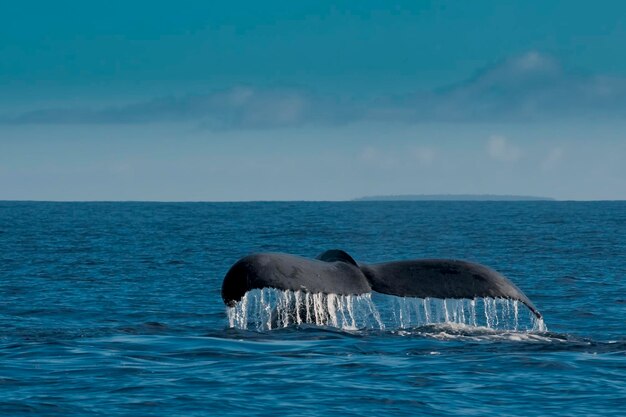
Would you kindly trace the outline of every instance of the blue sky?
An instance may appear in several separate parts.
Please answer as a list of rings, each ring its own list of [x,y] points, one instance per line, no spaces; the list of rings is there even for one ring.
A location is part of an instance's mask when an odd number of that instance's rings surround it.
[[[24,2],[0,7],[0,199],[89,200],[339,200],[374,194],[468,193],[525,194],[568,199],[626,199],[626,28],[626,4],[608,1],[594,7],[587,2],[370,2],[206,2],[202,1],[164,2]]]

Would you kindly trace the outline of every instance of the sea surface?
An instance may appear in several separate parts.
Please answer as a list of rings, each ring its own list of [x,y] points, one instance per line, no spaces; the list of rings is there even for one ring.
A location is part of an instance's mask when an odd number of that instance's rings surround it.
[[[169,416],[250,415],[284,416],[441,415],[626,415],[626,202],[465,202],[103,203],[0,202],[0,416]],[[298,324],[276,329],[232,327],[220,294],[221,281],[231,264],[250,252],[277,251],[312,257],[330,248],[342,248],[360,262],[440,257],[465,259],[489,265],[513,280],[543,313],[547,330],[495,330],[482,326],[448,324],[354,327]]]

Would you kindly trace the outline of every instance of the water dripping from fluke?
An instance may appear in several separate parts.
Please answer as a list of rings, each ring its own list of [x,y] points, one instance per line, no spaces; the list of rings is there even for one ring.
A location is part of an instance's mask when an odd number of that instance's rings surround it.
[[[233,307],[227,307],[229,327],[245,330],[264,331],[308,324],[336,328],[348,331],[367,329],[376,330],[391,330],[412,329],[427,326],[440,325],[514,332],[546,332],[547,328],[542,318],[538,318],[523,304],[516,300],[501,298],[448,299],[428,298],[400,297],[373,292],[357,295],[343,295],[263,288],[248,291]]]

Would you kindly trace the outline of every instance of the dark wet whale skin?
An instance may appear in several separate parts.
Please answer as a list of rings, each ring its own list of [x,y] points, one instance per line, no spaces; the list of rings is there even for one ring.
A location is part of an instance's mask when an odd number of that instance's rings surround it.
[[[522,302],[540,319],[541,314],[525,294],[508,279],[496,271],[483,265],[466,261],[446,259],[422,259],[370,264],[359,264],[347,253],[337,248],[321,253],[315,260],[282,253],[260,253],[248,255],[235,263],[226,274],[222,287],[222,297],[227,306],[232,306],[243,297],[246,292],[253,289],[273,288],[314,293],[361,294],[373,291],[402,297],[463,298],[485,297],[513,299]]]

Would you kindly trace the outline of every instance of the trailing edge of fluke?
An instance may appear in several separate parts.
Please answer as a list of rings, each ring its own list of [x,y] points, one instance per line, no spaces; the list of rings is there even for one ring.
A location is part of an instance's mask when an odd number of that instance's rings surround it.
[[[469,299],[479,297],[518,300],[528,307],[537,318],[542,318],[541,314],[524,293],[508,279],[496,271],[484,265],[460,260],[440,259],[420,259],[371,264],[358,263],[346,252],[334,249],[322,253],[315,260],[283,253],[257,253],[246,256],[237,261],[226,274],[222,287],[222,297],[226,305],[233,306],[249,291],[254,289],[273,288],[285,290],[344,295],[354,295],[368,293],[372,291],[403,297]]]

